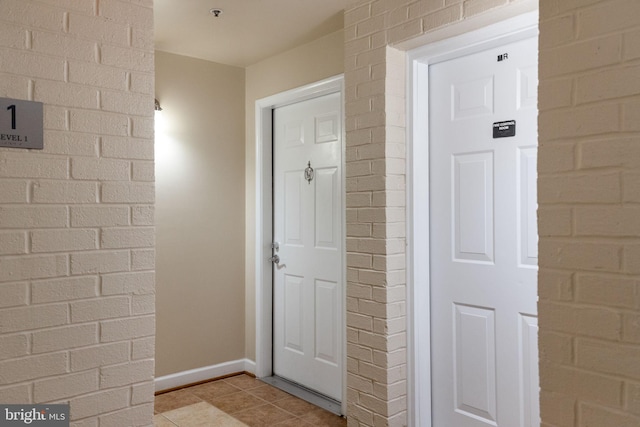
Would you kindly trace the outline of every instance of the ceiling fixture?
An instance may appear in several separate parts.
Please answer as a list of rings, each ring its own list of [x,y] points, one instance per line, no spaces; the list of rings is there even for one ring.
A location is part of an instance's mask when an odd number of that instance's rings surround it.
[[[221,9],[217,8],[211,8],[209,12],[216,17],[216,18],[220,16],[223,12]]]

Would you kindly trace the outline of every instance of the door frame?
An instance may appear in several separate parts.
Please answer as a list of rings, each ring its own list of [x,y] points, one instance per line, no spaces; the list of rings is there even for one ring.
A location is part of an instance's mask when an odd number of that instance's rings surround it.
[[[430,65],[538,35],[538,14],[536,1],[531,10],[523,12],[519,9],[511,9],[511,15],[506,6],[493,15],[493,24],[479,21],[459,24],[458,35],[452,35],[452,28],[445,28],[442,35],[435,34],[433,39],[438,41],[408,51],[407,56],[407,231],[408,337],[408,393],[409,425],[417,427],[432,427],[431,388],[431,360],[430,269],[429,261],[430,257],[429,176],[429,107],[430,95],[420,97],[414,95],[419,92],[428,94]]]
[[[272,256],[273,228],[273,119],[272,110],[276,108],[334,93],[341,93],[342,147],[342,180],[340,184],[343,209],[341,213],[343,235],[342,266],[342,300],[346,301],[346,216],[345,167],[344,90],[344,75],[338,75],[320,81],[257,100],[255,104],[255,122],[256,130],[255,205],[256,209],[254,266],[255,270],[256,348],[256,362],[255,373],[258,378],[273,376],[273,284],[272,263],[267,259]],[[341,331],[342,331],[343,364],[342,381],[342,414],[346,413],[346,302],[343,307]]]

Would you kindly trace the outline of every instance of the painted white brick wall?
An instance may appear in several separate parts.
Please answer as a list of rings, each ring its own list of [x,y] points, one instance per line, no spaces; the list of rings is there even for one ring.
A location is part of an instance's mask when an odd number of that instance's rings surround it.
[[[640,303],[638,279],[640,272],[640,227],[637,204],[640,200],[639,143],[640,133],[640,2],[633,0],[598,0],[540,1],[540,146],[538,164],[540,259],[539,283],[541,403],[543,427],[640,426]],[[435,28],[514,2],[506,0],[441,1],[437,0],[352,0],[345,12],[345,68],[347,128],[348,338],[348,397],[350,426],[406,426],[404,411],[405,380],[404,329],[403,223],[404,133],[402,91],[402,54],[387,46],[410,40]]]
[[[539,277],[540,363],[542,427],[610,426],[640,426],[640,350],[639,243],[640,231],[637,191],[640,186],[640,177],[637,173],[640,137],[636,109],[640,104],[639,63],[640,41],[640,2],[626,0],[578,0],[569,2],[540,2],[539,187],[540,272]]]
[[[434,29],[510,2],[503,0],[438,1],[434,0],[361,0],[350,2],[345,11],[345,59],[347,215],[347,264],[348,420],[349,426],[407,426],[407,354],[406,331],[405,210],[405,53],[388,46],[414,38]]]
[[[71,403],[72,426],[151,426],[153,414],[155,252],[153,146],[153,0],[1,0],[0,11],[0,96],[44,102],[44,149],[40,151],[0,148],[0,403]]]

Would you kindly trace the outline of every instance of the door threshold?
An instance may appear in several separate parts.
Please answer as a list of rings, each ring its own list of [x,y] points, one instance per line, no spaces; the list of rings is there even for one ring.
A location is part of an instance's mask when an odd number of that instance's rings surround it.
[[[262,381],[290,394],[328,411],[342,417],[341,402],[335,400],[319,393],[304,387],[298,384],[274,375],[269,377],[259,378]]]

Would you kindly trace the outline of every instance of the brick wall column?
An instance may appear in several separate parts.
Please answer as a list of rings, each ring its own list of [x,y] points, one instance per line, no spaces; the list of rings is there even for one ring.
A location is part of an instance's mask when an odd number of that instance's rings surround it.
[[[640,2],[619,0],[577,0],[569,2],[540,2],[540,44],[538,197],[539,205],[539,336],[542,427],[609,426],[640,426],[640,240],[640,78]]]
[[[365,28],[379,19],[370,16],[369,4],[362,9],[356,8],[346,13],[346,119],[347,133],[346,146],[347,206],[347,301],[348,417],[349,426],[406,426],[406,290],[405,267],[405,63],[404,54],[386,45],[386,32],[375,34],[375,27]],[[355,49],[362,49],[362,53],[354,54]]]
[[[155,307],[154,303],[155,273],[153,102],[154,83],[153,0],[0,0],[0,96],[44,103],[44,150],[0,148],[0,403],[70,403],[71,426],[147,426],[153,423]]]

